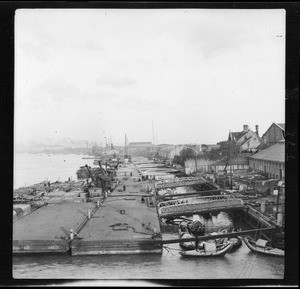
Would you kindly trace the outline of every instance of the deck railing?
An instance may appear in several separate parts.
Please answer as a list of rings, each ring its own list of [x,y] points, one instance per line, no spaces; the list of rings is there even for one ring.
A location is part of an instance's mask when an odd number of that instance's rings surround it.
[[[160,202],[157,204],[159,216],[162,217],[166,217],[191,214],[208,212],[225,210],[240,209],[244,209],[244,204],[242,200],[232,195],[213,195],[215,196],[210,196],[190,198],[183,198],[179,199]]]

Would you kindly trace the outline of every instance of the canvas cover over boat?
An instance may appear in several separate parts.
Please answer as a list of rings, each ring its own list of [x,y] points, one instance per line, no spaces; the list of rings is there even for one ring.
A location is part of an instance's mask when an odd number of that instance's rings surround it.
[[[256,246],[264,248],[267,246],[268,242],[267,240],[259,239],[258,239],[255,244],[256,244]]]
[[[204,249],[205,253],[216,253],[217,250],[216,245],[217,244],[213,243],[204,242]]]

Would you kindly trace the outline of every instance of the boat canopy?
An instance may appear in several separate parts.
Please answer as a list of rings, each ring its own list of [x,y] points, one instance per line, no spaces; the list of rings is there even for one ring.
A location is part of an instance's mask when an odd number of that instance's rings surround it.
[[[214,243],[204,242],[204,249],[206,253],[209,252],[216,252],[216,244]]]
[[[265,248],[267,246],[268,242],[267,240],[259,239],[256,241],[256,246],[262,247]]]

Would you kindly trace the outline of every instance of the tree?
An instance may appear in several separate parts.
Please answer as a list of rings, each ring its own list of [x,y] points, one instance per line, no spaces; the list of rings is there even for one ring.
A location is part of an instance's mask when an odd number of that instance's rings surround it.
[[[181,160],[182,158],[183,163],[188,159],[195,158],[196,153],[193,149],[189,148],[185,148],[181,150],[180,154]]]

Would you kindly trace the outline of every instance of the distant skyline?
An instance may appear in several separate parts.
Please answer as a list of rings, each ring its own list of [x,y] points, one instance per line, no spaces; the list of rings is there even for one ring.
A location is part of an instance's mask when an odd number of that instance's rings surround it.
[[[285,123],[285,9],[98,9],[18,9],[15,18],[15,142],[41,141],[47,138],[69,138],[105,144],[105,137],[117,145],[124,145],[126,132],[128,142],[153,141],[153,121],[155,143],[180,144],[184,143],[213,144],[227,139],[228,131],[241,131],[246,124],[253,130],[258,124],[260,137],[272,123]]]

